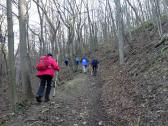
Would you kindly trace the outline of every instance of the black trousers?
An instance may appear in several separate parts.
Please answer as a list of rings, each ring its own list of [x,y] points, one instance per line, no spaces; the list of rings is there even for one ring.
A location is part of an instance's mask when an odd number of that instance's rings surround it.
[[[51,90],[51,86],[52,76],[48,75],[42,75],[44,76],[39,76],[40,80],[40,84],[37,94],[37,96],[42,97],[44,96],[44,90],[45,92],[45,99],[49,99],[50,92]],[[45,90],[46,82],[47,83],[46,92]]]
[[[93,76],[94,75],[98,74],[97,73],[98,66],[96,65],[92,65]]]

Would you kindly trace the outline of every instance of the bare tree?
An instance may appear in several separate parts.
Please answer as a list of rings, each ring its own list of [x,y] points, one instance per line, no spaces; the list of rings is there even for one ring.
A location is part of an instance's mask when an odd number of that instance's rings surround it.
[[[28,44],[27,41],[27,31],[28,33],[26,25],[27,19],[27,4],[26,0],[20,0],[18,1],[19,3],[19,22],[20,38],[20,51],[21,63],[21,67],[22,81],[24,88],[25,99],[31,99],[32,97],[32,92],[30,76],[28,63],[27,44]]]
[[[160,38],[161,37],[163,33],[162,26],[161,22],[162,24],[161,18],[160,7],[159,0],[153,0],[155,1],[151,1],[153,9],[153,14],[158,30]]]
[[[131,3],[129,0],[126,0],[127,2],[130,6],[134,12],[137,20],[138,24],[142,24],[142,21],[139,15],[138,14],[137,10],[136,9]]]
[[[15,106],[17,101],[16,96],[16,86],[15,71],[15,66],[14,51],[14,38],[13,27],[12,12],[12,5],[11,0],[7,0],[7,17],[8,21],[7,19],[8,29],[8,52],[9,50],[8,58],[9,64],[8,62],[9,66],[9,78],[10,82],[11,94],[11,98],[13,109],[14,110],[15,110]]]
[[[118,31],[118,43],[119,47],[118,45],[119,49],[119,52],[120,64],[123,64],[124,62],[124,44],[123,31],[124,33],[123,26],[122,14],[120,0],[115,0],[116,8],[116,16]]]

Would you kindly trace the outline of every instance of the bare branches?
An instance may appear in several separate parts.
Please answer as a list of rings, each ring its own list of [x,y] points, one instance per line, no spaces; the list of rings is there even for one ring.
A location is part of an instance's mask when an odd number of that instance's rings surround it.
[[[5,9],[7,9],[7,7],[6,7],[0,3],[0,6],[4,8]],[[18,18],[19,18],[19,16],[13,12],[11,13]]]
[[[142,24],[141,18],[139,16],[136,9],[135,10],[135,6],[134,8],[133,6],[129,0],[126,0],[127,2],[130,6],[134,12],[136,16],[136,17],[141,24]]]

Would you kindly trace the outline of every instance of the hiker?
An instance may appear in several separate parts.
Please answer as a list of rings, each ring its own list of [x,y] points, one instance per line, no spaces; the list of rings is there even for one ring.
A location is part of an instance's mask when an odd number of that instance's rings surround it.
[[[46,83],[47,81],[47,85],[45,95],[45,102],[48,102],[50,100],[49,97],[51,89],[51,85],[52,79],[55,75],[55,71],[59,71],[60,69],[60,68],[56,60],[54,59],[52,54],[50,53],[49,53],[45,56],[41,56],[40,58],[40,62],[36,65],[36,69],[38,70],[36,74],[37,78],[38,76],[40,80],[40,85],[38,90],[37,93],[36,98],[37,102],[42,102],[41,98],[43,97]]]
[[[69,61],[67,57],[64,62],[67,67],[69,65]]]
[[[92,75],[95,76],[96,76],[99,62],[95,57],[94,60],[93,58],[91,63],[92,69]]]
[[[75,62],[76,70],[74,71],[78,71],[78,69],[80,62],[80,58],[78,57],[75,58]]]
[[[82,61],[83,72],[86,73],[87,72],[87,68],[89,64],[89,61],[85,56],[83,57],[81,63]]]

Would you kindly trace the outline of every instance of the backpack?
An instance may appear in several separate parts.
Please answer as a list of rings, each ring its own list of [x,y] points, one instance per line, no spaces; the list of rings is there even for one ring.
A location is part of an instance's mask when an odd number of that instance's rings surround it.
[[[39,71],[48,69],[48,66],[50,66],[50,64],[47,56],[41,56],[40,59],[39,63],[36,64],[36,69]]]
[[[97,66],[99,62],[95,59],[93,59],[91,64],[94,66]]]
[[[78,65],[80,63],[80,59],[78,57],[75,59],[75,63]]]

